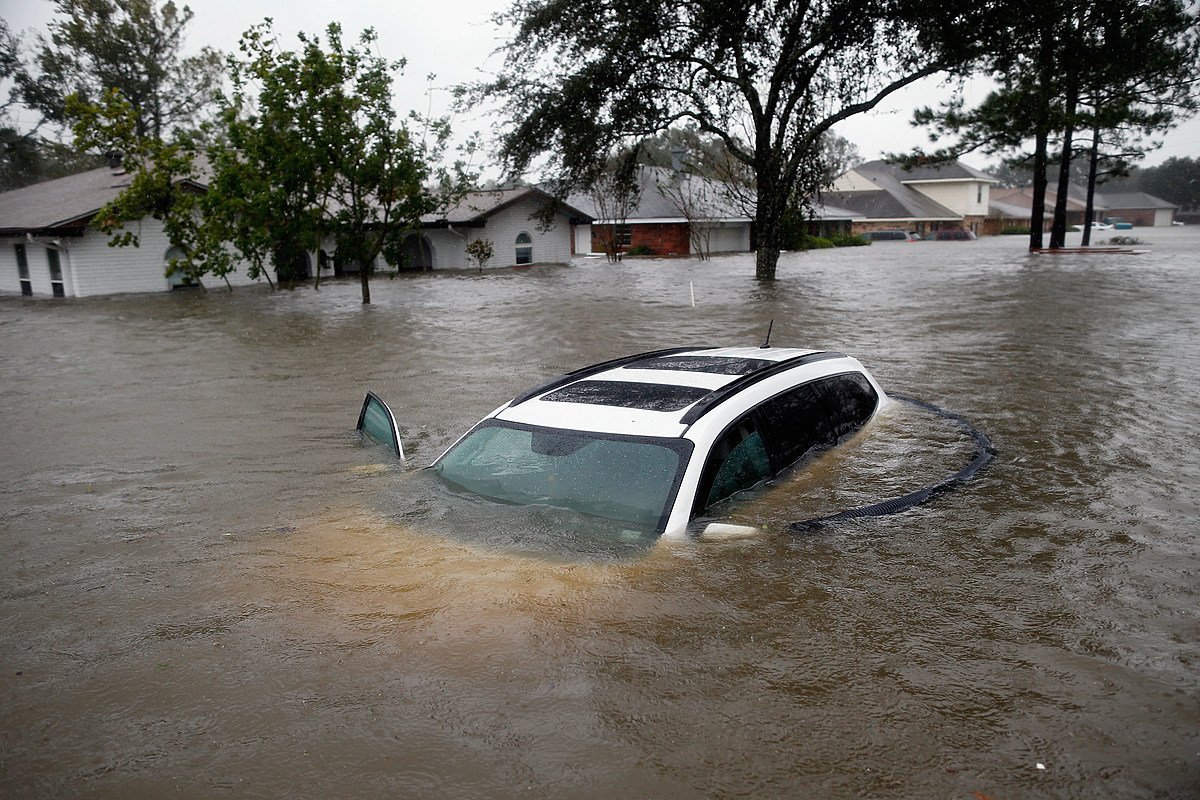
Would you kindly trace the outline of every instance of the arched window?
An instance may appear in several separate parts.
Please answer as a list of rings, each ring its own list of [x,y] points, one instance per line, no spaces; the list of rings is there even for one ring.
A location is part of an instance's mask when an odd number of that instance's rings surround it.
[[[529,233],[522,231],[516,238],[516,248],[515,252],[517,265],[531,264],[533,260],[533,254],[532,239]]]

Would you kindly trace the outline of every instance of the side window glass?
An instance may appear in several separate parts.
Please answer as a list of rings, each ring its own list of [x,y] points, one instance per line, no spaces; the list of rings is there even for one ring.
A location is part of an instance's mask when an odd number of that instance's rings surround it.
[[[405,458],[396,420],[391,410],[374,392],[368,392],[363,403],[356,428],[372,441],[385,446],[401,459]]]
[[[718,502],[754,485],[773,474],[769,457],[761,436],[754,426],[751,418],[747,417],[729,430],[715,443],[702,477],[697,500],[703,500],[695,510],[699,512]]]
[[[811,450],[832,447],[856,431],[869,419],[877,404],[877,394],[866,378],[859,374],[850,373],[819,379],[795,388],[760,405],[759,421],[770,450],[776,473],[799,460]]]
[[[830,427],[830,434],[835,444],[858,430],[870,417],[878,402],[878,395],[865,377],[859,374],[847,374],[830,377],[819,382],[822,401]]]
[[[759,418],[766,441],[770,443],[776,471],[784,469],[815,447],[831,446],[836,440],[833,436],[816,387],[810,383],[795,388],[765,402],[759,408]]]

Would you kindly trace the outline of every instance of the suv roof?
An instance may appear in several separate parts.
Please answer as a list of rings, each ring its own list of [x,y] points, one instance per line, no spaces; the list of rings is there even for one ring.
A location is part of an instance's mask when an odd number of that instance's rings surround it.
[[[494,415],[500,420],[560,428],[631,435],[678,437],[710,410],[736,397],[744,389],[774,375],[823,361],[846,358],[842,353],[792,348],[708,348],[700,347],[652,351],[580,369],[523,393]]]

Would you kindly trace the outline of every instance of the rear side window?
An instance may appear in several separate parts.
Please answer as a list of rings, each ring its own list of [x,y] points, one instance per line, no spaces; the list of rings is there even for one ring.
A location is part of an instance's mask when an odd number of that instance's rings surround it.
[[[879,398],[868,380],[859,373],[846,373],[816,380],[790,390],[762,403],[758,409],[760,427],[771,454],[776,473],[792,464],[812,449],[832,447],[859,429],[871,417]]]
[[[698,487],[693,514],[700,514],[709,507],[780,472],[812,451],[831,447],[855,432],[871,417],[878,402],[878,395],[866,377],[859,373],[847,373],[817,380],[791,389],[764,402],[722,434],[712,448]]]

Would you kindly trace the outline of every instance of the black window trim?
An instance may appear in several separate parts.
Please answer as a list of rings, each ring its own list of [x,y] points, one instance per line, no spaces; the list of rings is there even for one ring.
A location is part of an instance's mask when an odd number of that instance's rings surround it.
[[[653,532],[663,533],[674,507],[675,502],[694,453],[695,443],[685,438],[648,436],[581,430],[560,427],[544,426],[489,417],[478,423],[452,445],[432,464],[424,469],[434,470],[441,461],[478,430],[490,427],[500,427],[531,432],[547,431],[573,435],[587,436],[623,442],[654,444],[667,447],[679,455],[680,461],[662,511]]]

